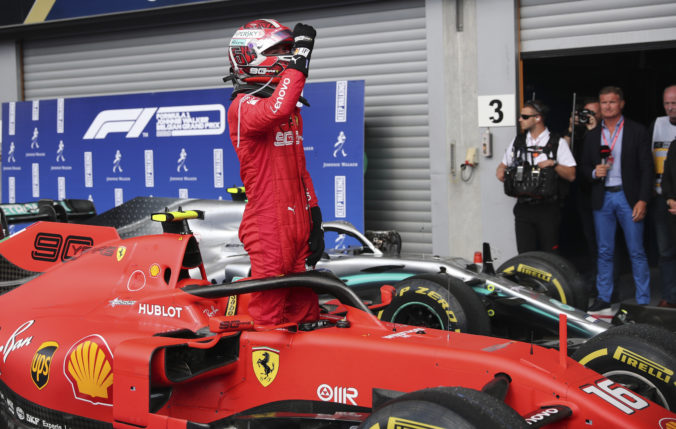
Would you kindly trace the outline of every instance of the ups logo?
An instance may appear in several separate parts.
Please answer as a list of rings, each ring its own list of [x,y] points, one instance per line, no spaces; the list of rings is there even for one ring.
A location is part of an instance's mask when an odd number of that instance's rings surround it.
[[[58,348],[58,343],[51,341],[43,343],[38,349],[35,354],[32,361],[30,371],[32,380],[38,389],[41,390],[46,386],[49,380],[49,377],[52,360],[55,352]]]

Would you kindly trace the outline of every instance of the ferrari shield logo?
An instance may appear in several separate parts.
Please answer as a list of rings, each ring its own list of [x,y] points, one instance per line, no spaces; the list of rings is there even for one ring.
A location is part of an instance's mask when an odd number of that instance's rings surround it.
[[[117,249],[116,253],[116,257],[118,262],[122,260],[126,253],[126,249],[127,250],[125,246],[119,246]]]
[[[266,387],[272,383],[276,377],[279,367],[279,351],[268,347],[256,347],[252,349],[252,360],[253,370],[259,382],[265,387]]]

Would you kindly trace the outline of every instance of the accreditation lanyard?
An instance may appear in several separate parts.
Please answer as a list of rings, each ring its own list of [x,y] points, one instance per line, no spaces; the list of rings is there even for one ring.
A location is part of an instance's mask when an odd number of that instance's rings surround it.
[[[620,134],[623,128],[624,122],[624,118],[622,118],[618,124],[612,135],[610,135],[612,141],[613,142],[609,145],[604,133],[602,129],[602,137],[603,141],[606,146],[610,146],[611,152],[611,158],[612,156],[612,152]]]

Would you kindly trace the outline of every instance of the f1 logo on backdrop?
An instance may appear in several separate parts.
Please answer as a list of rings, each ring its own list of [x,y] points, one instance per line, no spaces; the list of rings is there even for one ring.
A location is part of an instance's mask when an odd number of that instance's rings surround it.
[[[104,139],[109,133],[126,132],[126,138],[138,138],[141,134],[157,110],[154,106],[153,108],[118,109],[110,110],[105,110],[99,113],[90,125],[82,139]]]
[[[143,133],[151,119],[155,116],[156,122],[156,133],[157,137],[179,136],[220,135],[225,131],[225,107],[220,104],[204,105],[135,108],[127,109],[114,109],[101,111],[92,122],[82,138],[86,140],[93,139],[104,139],[110,133],[127,133],[125,138],[138,138]]]

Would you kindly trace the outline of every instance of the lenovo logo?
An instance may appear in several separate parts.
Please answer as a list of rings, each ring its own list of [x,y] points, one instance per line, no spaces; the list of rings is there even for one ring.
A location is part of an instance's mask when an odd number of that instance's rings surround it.
[[[282,82],[281,86],[274,104],[274,109],[272,109],[272,112],[276,114],[281,107],[284,100],[284,98],[288,89],[288,85],[290,84],[290,80],[289,78],[285,78]]]

